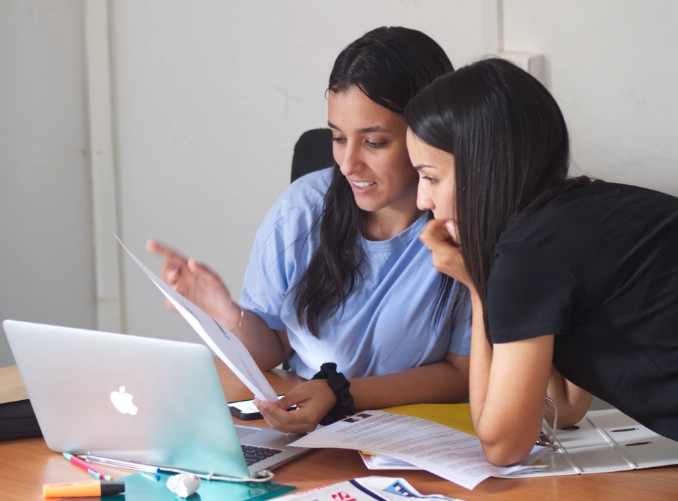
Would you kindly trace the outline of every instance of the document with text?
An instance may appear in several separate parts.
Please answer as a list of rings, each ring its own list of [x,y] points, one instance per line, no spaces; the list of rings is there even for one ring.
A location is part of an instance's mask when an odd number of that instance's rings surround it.
[[[365,411],[320,429],[294,442],[289,445],[311,448],[337,448],[363,450],[391,456],[405,461],[469,489],[473,488],[488,477],[506,475],[530,466],[517,465],[509,467],[497,467],[488,462],[483,452],[478,438],[450,427],[415,417],[389,413],[384,411]],[[523,463],[527,465],[533,463],[548,451],[542,447],[535,447]]]
[[[133,260],[144,272],[205,342],[248,388],[259,399],[274,402],[278,400],[276,393],[266,379],[247,349],[233,333],[226,329],[205,312],[165,283],[144,265],[116,236],[119,242]]]
[[[458,501],[464,501],[438,494],[430,495],[423,495],[403,478],[398,478],[374,476],[357,478],[337,483],[328,486],[306,490],[298,490],[290,494],[276,499],[276,501],[392,501],[415,500]]]

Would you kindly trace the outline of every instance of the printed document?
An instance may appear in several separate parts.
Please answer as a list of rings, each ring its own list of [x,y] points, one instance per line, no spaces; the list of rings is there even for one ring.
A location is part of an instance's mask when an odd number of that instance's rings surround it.
[[[329,486],[307,490],[300,490],[293,493],[276,499],[276,501],[373,501],[377,500],[384,501],[421,500],[454,501],[463,501],[440,495],[422,495],[403,478],[397,478],[374,476],[358,478],[333,484]]]
[[[122,246],[134,261],[138,265],[205,342],[248,388],[259,399],[273,402],[277,401],[278,397],[253,359],[247,349],[233,333],[223,327],[206,313],[165,283],[151,271],[127,249],[117,236],[116,237]]]
[[[415,417],[395,414],[383,411],[365,411],[356,415],[315,431],[289,445],[312,448],[337,448],[363,450],[391,456],[405,461],[469,489],[473,488],[488,477],[505,475],[521,469],[526,466],[497,467],[488,462],[483,452],[478,438],[450,427]],[[536,446],[524,462],[527,466],[545,454],[547,449]]]

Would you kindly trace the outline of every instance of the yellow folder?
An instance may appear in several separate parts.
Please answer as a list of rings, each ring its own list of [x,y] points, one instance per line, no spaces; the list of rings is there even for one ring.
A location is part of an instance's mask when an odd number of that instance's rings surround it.
[[[382,410],[392,413],[425,419],[440,424],[451,427],[458,430],[472,435],[477,436],[472,423],[469,404],[414,404],[387,408]]]

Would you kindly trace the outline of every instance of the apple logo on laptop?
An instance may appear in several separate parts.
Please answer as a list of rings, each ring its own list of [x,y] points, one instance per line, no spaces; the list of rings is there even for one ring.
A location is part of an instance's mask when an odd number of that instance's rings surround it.
[[[136,415],[138,408],[132,403],[133,395],[125,392],[125,388],[123,385],[118,391],[114,391],[110,393],[110,399],[114,406],[120,413],[125,414]]]

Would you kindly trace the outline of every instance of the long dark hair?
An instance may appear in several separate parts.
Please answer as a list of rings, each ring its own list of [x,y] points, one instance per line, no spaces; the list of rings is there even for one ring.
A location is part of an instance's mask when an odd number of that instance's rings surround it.
[[[469,275],[483,304],[487,296],[487,282],[493,267],[497,242],[518,216],[545,203],[556,196],[590,182],[586,177],[567,179],[570,157],[568,132],[564,118],[555,100],[541,83],[526,72],[506,61],[494,58],[479,61],[438,79],[409,103],[405,111],[406,121],[415,135],[429,145],[454,155],[456,191],[456,217],[462,255]],[[485,328],[489,338],[489,328],[485,309]]]
[[[452,65],[442,48],[428,36],[421,32],[401,27],[380,27],[369,32],[346,47],[339,55],[334,64],[329,81],[329,92],[340,92],[355,86],[374,102],[396,113],[402,114],[405,107],[418,91],[438,77],[454,70]],[[320,222],[320,244],[304,274],[296,286],[295,306],[297,319],[301,325],[305,325],[314,336],[319,337],[321,320],[341,309],[360,278],[360,267],[364,258],[364,253],[359,241],[365,213],[357,206],[350,185],[335,164],[332,180],[324,201],[324,208]]]

